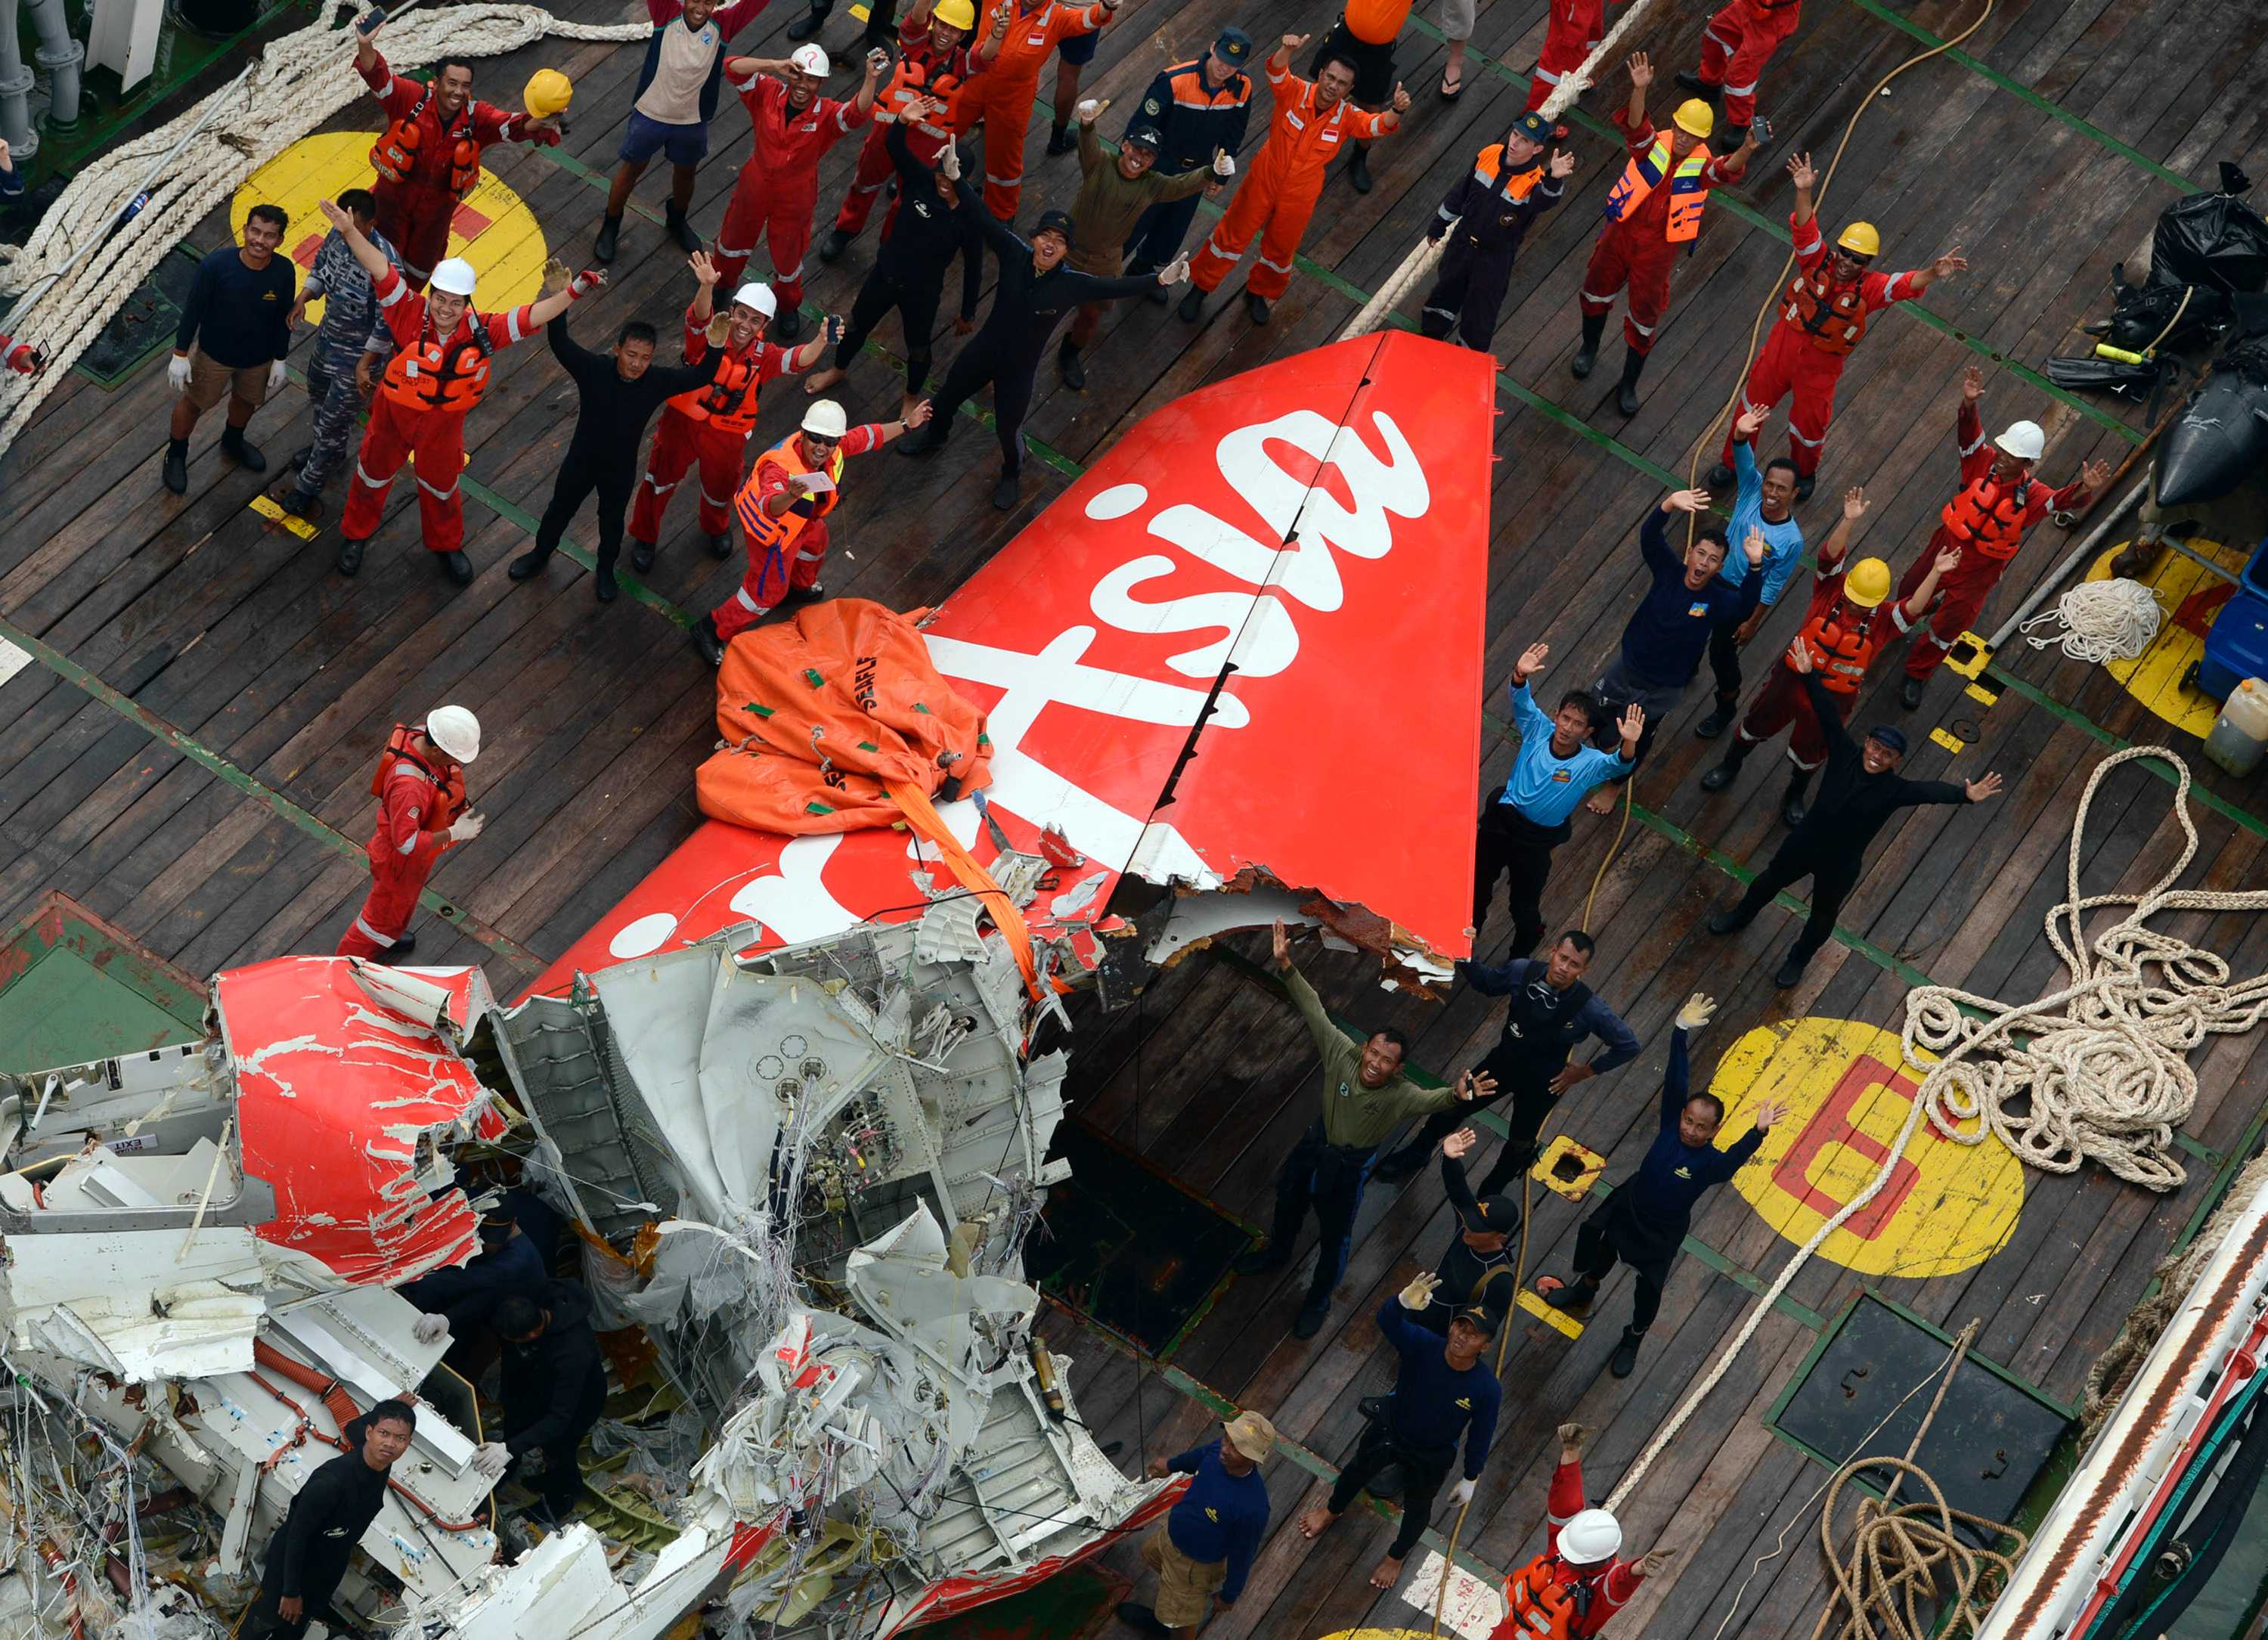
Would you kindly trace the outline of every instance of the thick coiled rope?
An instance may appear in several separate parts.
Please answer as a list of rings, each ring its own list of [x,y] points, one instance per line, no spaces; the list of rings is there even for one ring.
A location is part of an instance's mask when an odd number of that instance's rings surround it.
[[[2165,617],[2150,587],[2124,578],[2080,583],[2063,594],[2054,607],[2027,620],[2020,629],[2034,649],[2058,646],[2068,658],[2095,663],[2138,659],[2156,638]]]

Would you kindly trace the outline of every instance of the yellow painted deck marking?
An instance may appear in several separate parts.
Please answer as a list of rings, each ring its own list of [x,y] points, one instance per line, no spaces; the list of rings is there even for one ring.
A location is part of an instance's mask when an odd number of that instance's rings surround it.
[[[1739,1038],[1719,1063],[1710,1088],[1728,1107],[1722,1134],[1738,1137],[1764,1098],[1779,1097],[1791,1105],[1790,1117],[1770,1131],[1757,1156],[1734,1177],[1734,1185],[1771,1228],[1792,1243],[1802,1245],[1879,1171],[1907,1115],[1918,1080],[1904,1065],[1897,1033],[1858,1022],[1808,1016],[1753,1030]],[[2021,1164],[1998,1141],[1965,1144],[1942,1135],[1926,1119],[1883,1192],[1822,1244],[1822,1255],[1860,1274],[1926,1279],[1971,1268],[2005,1246],[2016,1227],[2025,1194]]]
[[[284,245],[302,282],[328,230],[317,203],[350,188],[370,188],[376,177],[367,158],[375,135],[367,131],[320,133],[304,139],[254,174],[237,191],[229,207],[232,232],[239,233],[254,203],[267,203],[281,206],[290,218]],[[540,294],[547,247],[540,225],[516,193],[484,168],[473,192],[460,205],[453,220],[448,254],[471,262],[481,277],[475,305],[482,311],[500,311],[533,300]],[[317,299],[306,311],[309,325],[320,321],[323,304]]]
[[[1996,704],[1999,697],[1998,692],[1972,683],[1965,687],[1964,692],[1967,697],[1989,708]]]
[[[1517,1303],[1520,1309],[1543,1320],[1570,1339],[1580,1339],[1584,1330],[1583,1324],[1560,1311],[1550,1306],[1531,1290],[1524,1289],[1519,1294]]]
[[[1933,742],[1943,748],[1950,753],[1957,754],[1964,750],[1965,742],[1940,726],[1932,729],[1929,737]]]
[[[264,492],[255,494],[248,504],[249,509],[279,525],[303,540],[313,540],[318,532],[316,527],[297,515],[286,513],[279,503]]]
[[[1602,1174],[1607,1159],[1562,1134],[1554,1137],[1531,1170],[1530,1178],[1571,1201],[1580,1202]],[[1572,1180],[1558,1177],[1558,1164],[1564,1157],[1572,1157],[1580,1165],[1581,1172]]]
[[[2235,587],[2182,554],[2167,548],[2143,582],[2151,587],[2166,616],[2156,638],[2142,655],[2132,661],[2104,662],[2104,669],[2154,714],[2178,728],[2201,737],[2212,731],[2220,704],[2182,681],[2186,672],[2203,656],[2204,637],[2220,607],[2235,592]],[[2250,550],[2193,538],[2186,545],[2234,572],[2242,572]],[[2109,579],[2110,562],[2128,543],[2122,543],[2104,553],[2088,572],[2088,580]]]

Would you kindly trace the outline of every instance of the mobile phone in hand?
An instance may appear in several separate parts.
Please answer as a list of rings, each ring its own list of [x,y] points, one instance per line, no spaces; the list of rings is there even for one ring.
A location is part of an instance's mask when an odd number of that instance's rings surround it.
[[[387,19],[387,13],[384,6],[373,6],[358,19],[356,26],[358,33],[365,38],[373,35]]]

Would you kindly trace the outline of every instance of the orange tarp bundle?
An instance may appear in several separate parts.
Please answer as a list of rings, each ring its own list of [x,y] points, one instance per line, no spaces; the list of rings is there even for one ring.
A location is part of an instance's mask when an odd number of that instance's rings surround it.
[[[696,779],[702,812],[718,819],[785,835],[843,831],[900,823],[907,815],[890,787],[934,798],[952,778],[959,795],[989,785],[990,745],[984,734],[985,713],[957,694],[933,668],[914,619],[871,601],[843,598],[806,606],[790,621],[752,628],[733,639],[718,674],[718,722],[726,745],[702,765]]]

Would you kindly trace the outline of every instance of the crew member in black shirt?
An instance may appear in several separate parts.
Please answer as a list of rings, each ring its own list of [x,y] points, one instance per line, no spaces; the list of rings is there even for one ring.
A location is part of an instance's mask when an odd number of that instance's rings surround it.
[[[325,1612],[347,1568],[351,1553],[384,1504],[391,1466],[409,1451],[415,1429],[415,1411],[402,1401],[387,1400],[348,1423],[342,1432],[350,1450],[320,1466],[297,1493],[268,1548],[260,1594],[237,1631],[244,1640],[295,1640],[305,1634],[309,1619]]]
[[[1640,1044],[1628,1026],[1583,981],[1595,946],[1587,934],[1570,929],[1555,944],[1547,960],[1519,958],[1495,969],[1460,961],[1456,971],[1478,994],[1509,998],[1499,1041],[1476,1068],[1495,1082],[1488,1104],[1510,1094],[1513,1102],[1504,1148],[1480,1186],[1482,1195],[1493,1195],[1534,1163],[1543,1120],[1561,1097],[1580,1082],[1636,1058]],[[1436,1112],[1412,1139],[1375,1167],[1374,1175],[1384,1183],[1407,1178],[1419,1171],[1435,1146],[1469,1119],[1470,1106]],[[1605,1046],[1587,1063],[1572,1060],[1572,1048],[1594,1035]]]
[[[1712,1016],[1714,1001],[1696,992],[1676,1015],[1661,1090],[1660,1130],[1637,1171],[1621,1183],[1579,1228],[1573,1259],[1577,1281],[1551,1291],[1545,1302],[1571,1314],[1587,1315],[1602,1282],[1618,1259],[1637,1274],[1633,1315],[1610,1357],[1610,1371],[1616,1379],[1631,1376],[1644,1334],[1659,1311],[1664,1284],[1690,1227],[1692,1209],[1705,1191],[1727,1180],[1759,1149],[1768,1129],[1786,1112],[1783,1104],[1767,1099],[1757,1110],[1751,1130],[1723,1151],[1713,1145],[1726,1111],[1713,1093],[1689,1093],[1689,1037]]]
[[[939,168],[932,170],[912,157],[904,119],[886,125],[884,144],[900,178],[900,196],[895,214],[888,218],[875,264],[855,299],[830,366],[807,377],[805,391],[816,397],[841,382],[873,330],[894,308],[901,314],[905,338],[905,373],[902,419],[919,403],[932,365],[934,323],[948,270],[956,256],[962,258],[963,277],[960,307],[953,326],[955,335],[971,335],[981,289],[983,244],[978,216],[956,199],[952,188],[961,174],[958,150],[950,144],[940,150]]]
[[[1476,1198],[1466,1177],[1463,1159],[1478,1141],[1478,1132],[1468,1127],[1448,1136],[1441,1144],[1441,1177],[1447,1195],[1460,1225],[1437,1266],[1437,1286],[1426,1308],[1414,1316],[1418,1324],[1444,1335],[1457,1311],[1472,1306],[1486,1311],[1499,1330],[1515,1298],[1515,1255],[1512,1244],[1521,1226],[1519,1205],[1506,1196],[1492,1194]]]
[[[1830,937],[1841,906],[1864,872],[1864,852],[1892,814],[1907,806],[1986,802],[2001,790],[2001,778],[1994,772],[1966,783],[1909,780],[1895,773],[1908,748],[1903,732],[1890,724],[1874,727],[1861,746],[1845,726],[1836,703],[1814,675],[1808,650],[1800,643],[1790,651],[1786,662],[1799,676],[1826,738],[1827,761],[1819,796],[1734,908],[1712,918],[1707,926],[1712,935],[1730,935],[1746,927],[1778,892],[1809,875],[1813,879],[1810,912],[1798,942],[1774,977],[1777,986],[1788,989],[1799,982],[1808,960]]]
[[[609,352],[594,354],[573,342],[563,314],[545,326],[551,351],[578,386],[579,401],[577,421],[532,550],[512,561],[507,573],[513,580],[526,580],[541,571],[573,515],[594,490],[597,493],[599,538],[593,587],[599,602],[612,602],[617,591],[614,571],[638,471],[638,454],[646,425],[666,399],[710,383],[725,357],[724,349],[711,348],[700,364],[652,369],[658,337],[654,326],[638,320],[625,322]]]
[[[583,1484],[578,1453],[584,1437],[603,1413],[607,1393],[606,1367],[590,1321],[590,1300],[578,1283],[553,1278],[533,1295],[515,1294],[498,1302],[491,1323],[503,1342],[500,1382],[504,1439],[483,1444],[475,1453],[475,1468],[494,1477],[533,1451],[540,1455],[543,1472],[527,1482],[539,1495],[541,1515],[554,1525],[563,1524],[575,1508]]]
[[[942,449],[961,405],[988,382],[993,386],[996,428],[1003,454],[1003,470],[991,498],[998,510],[1012,511],[1020,498],[1023,420],[1031,401],[1037,370],[1056,329],[1080,304],[1135,295],[1152,285],[1172,286],[1187,277],[1187,258],[1179,256],[1152,277],[1102,278],[1065,267],[1073,233],[1068,213],[1056,209],[1042,214],[1028,241],[981,208],[981,196],[962,178],[953,184],[995,252],[1000,273],[991,308],[977,334],[955,358],[934,402],[934,413],[921,436],[901,442],[900,454],[918,459]]]
[[[291,261],[277,254],[289,222],[283,208],[264,203],[251,207],[239,243],[213,253],[201,261],[182,311],[167,376],[175,395],[161,477],[167,490],[186,493],[188,441],[199,417],[225,396],[230,402],[221,449],[250,472],[265,471],[264,455],[243,436],[254,412],[284,380],[297,280]]]

